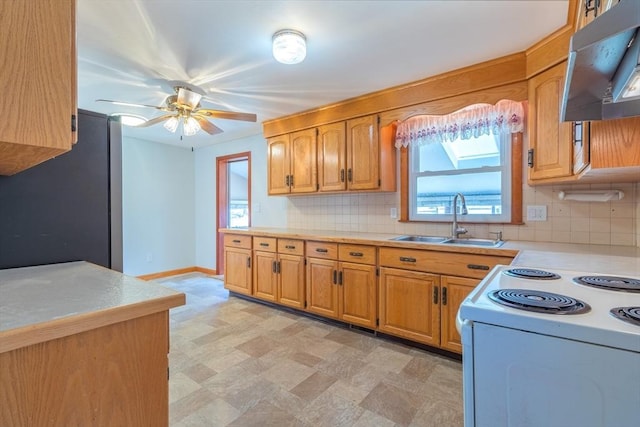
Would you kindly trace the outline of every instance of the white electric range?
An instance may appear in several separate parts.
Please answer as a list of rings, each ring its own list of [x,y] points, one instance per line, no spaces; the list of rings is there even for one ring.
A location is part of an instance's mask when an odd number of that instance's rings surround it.
[[[463,302],[458,313],[458,327],[462,335],[465,427],[535,426],[546,427],[597,427],[640,426],[640,278],[608,275],[554,269],[496,266]]]

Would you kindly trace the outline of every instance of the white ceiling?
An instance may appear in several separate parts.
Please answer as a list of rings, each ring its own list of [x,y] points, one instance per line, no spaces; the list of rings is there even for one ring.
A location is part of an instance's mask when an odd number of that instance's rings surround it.
[[[203,132],[180,140],[180,131],[172,135],[159,124],[148,128],[124,128],[124,136],[196,148],[261,133],[264,121],[405,83],[523,50],[563,25],[566,20],[568,0],[554,0],[336,1],[98,0],[78,0],[78,95],[80,108],[103,113],[130,112],[150,118],[158,116],[160,112],[150,108],[126,107],[94,101],[101,98],[159,106],[172,91],[170,81],[182,81],[202,87],[210,101],[202,101],[203,107],[258,114],[258,123],[212,119],[225,133],[211,136]],[[286,28],[302,31],[307,37],[308,51],[306,61],[296,65],[278,64],[271,55],[271,38],[275,31]]]

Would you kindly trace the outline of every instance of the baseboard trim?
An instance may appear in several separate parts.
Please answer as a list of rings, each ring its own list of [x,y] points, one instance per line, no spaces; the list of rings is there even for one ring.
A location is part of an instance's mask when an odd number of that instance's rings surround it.
[[[148,281],[148,280],[152,280],[193,272],[199,272],[210,275],[215,275],[217,274],[216,270],[195,266],[191,266],[193,267],[188,267],[177,269],[148,274],[137,276],[137,278]]]

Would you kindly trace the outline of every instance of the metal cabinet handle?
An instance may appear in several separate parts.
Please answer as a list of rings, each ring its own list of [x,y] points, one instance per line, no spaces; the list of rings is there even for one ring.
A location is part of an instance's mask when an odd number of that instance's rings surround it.
[[[291,187],[292,186],[293,188],[294,184],[294,176],[292,175],[290,175],[289,183]]]
[[[281,271],[281,262],[279,261],[277,262],[276,263],[276,273],[278,273],[278,275]]]
[[[272,271],[274,274],[277,273],[277,263],[276,261],[272,261]]]
[[[438,287],[434,287],[433,294],[433,302],[434,304],[438,304]]]
[[[286,175],[285,180],[285,184],[288,188],[290,185],[290,175]]]
[[[475,270],[489,270],[490,268],[490,267],[486,265],[472,264],[467,264],[467,268]]]
[[[241,243],[241,240],[235,239],[231,241],[234,243]]]
[[[247,268],[251,268],[251,259],[249,256],[247,259]]]
[[[361,252],[349,252],[349,255],[355,257],[362,257],[363,255],[363,253]]]
[[[328,249],[320,248],[316,248],[315,251],[321,253],[328,253]]]
[[[269,243],[267,243],[262,242],[261,241],[260,246],[266,247],[269,247]]]
[[[349,168],[347,173],[348,177],[348,181],[351,182],[353,181],[353,175],[352,170],[353,169]]]
[[[335,269],[333,272],[333,284],[337,284],[337,272]]]
[[[346,170],[342,169],[340,171],[340,181],[343,182],[345,181],[345,171]]]
[[[417,261],[416,258],[410,257],[399,257],[400,261],[405,262],[410,262],[415,263]]]
[[[343,285],[343,273],[341,270],[338,274],[338,285]]]
[[[292,250],[296,248],[296,246],[292,245],[285,245],[285,248],[288,249]]]
[[[442,305],[446,306],[447,304],[447,289],[448,288],[444,287],[442,289]]]

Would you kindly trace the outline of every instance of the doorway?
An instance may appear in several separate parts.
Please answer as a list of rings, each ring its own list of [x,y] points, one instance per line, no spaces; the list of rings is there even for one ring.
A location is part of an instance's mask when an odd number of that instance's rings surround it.
[[[250,152],[244,152],[216,158],[217,193],[216,200],[217,219],[216,224],[216,271],[218,275],[224,274],[224,244],[223,235],[217,232],[221,228],[245,228],[251,225],[250,211],[251,199],[251,167]]]

